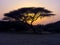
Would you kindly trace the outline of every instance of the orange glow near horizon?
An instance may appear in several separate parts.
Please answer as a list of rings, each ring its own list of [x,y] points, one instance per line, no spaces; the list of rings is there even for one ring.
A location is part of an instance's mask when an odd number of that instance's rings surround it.
[[[43,18],[38,18],[36,21],[33,22],[33,25],[39,24],[38,25],[41,24],[44,25],[50,23],[49,21],[52,21],[52,18],[51,17],[43,17]],[[46,23],[46,22],[48,22]],[[50,18],[50,19],[49,18]],[[48,20],[49,19],[49,20]]]

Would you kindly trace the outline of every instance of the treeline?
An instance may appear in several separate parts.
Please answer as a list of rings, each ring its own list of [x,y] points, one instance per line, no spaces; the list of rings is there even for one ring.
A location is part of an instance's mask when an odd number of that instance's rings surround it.
[[[4,32],[11,31],[17,31],[15,32],[19,31],[17,32],[22,31],[26,31],[27,30],[29,25],[25,23],[16,21],[10,22],[12,21],[0,21],[0,31],[6,31]]]
[[[14,32],[20,32],[29,31],[33,31],[33,29],[29,28],[32,26],[30,25],[29,24],[17,21],[12,21],[14,22],[8,21],[0,21],[0,32],[9,32],[7,31]],[[60,32],[60,21],[58,21],[58,22],[45,25],[39,25],[33,26],[36,32],[40,32],[40,33],[45,31],[50,32],[58,32],[56,33]]]

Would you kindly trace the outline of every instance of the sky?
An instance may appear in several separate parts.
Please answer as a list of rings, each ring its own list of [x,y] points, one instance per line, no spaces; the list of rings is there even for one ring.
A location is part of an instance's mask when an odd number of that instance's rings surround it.
[[[60,21],[60,7],[59,3],[60,5],[60,0],[0,0],[0,18],[1,20],[4,16],[4,13],[7,13],[11,11],[16,10],[23,7],[44,7],[44,8],[54,12],[51,13],[57,14],[55,16],[47,17],[40,19],[39,17],[37,21],[33,22],[34,25],[39,24],[45,24],[52,23],[58,21]]]

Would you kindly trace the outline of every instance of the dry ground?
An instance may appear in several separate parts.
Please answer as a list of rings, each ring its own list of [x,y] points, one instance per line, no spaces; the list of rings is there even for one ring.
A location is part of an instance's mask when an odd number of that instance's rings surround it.
[[[9,33],[0,33],[0,45],[60,45],[60,34],[21,34]]]

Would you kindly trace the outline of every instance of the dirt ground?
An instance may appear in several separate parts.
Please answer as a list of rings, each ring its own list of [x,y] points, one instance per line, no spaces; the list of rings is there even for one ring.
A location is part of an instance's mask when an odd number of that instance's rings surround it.
[[[9,33],[0,33],[0,45],[60,45],[60,34],[21,34]]]

